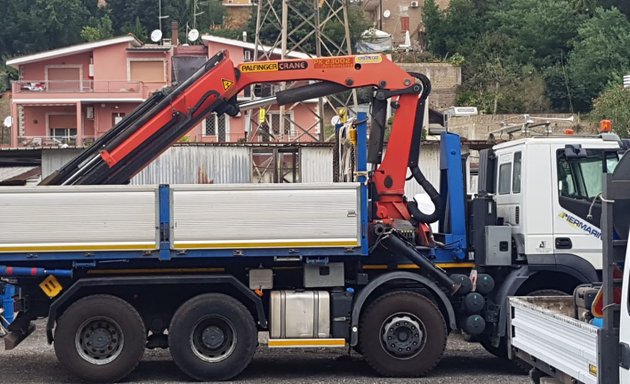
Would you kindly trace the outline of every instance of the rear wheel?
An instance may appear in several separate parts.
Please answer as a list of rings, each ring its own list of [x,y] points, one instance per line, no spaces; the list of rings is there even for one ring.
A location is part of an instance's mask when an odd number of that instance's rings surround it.
[[[146,334],[144,324],[137,311],[125,301],[117,297],[106,295],[94,295],[82,299],[71,305],[58,320],[58,324],[55,333],[54,347],[58,360],[74,374],[87,381],[106,382],[118,381],[132,372],[139,362],[143,355],[146,342]]]
[[[172,357],[181,370],[192,378],[202,381],[219,380],[228,380],[240,374],[250,363],[257,345],[257,329],[252,316],[245,306],[230,296],[219,294],[203,294],[192,299],[182,305],[174,315],[169,328],[169,345]]]
[[[386,294],[374,301],[365,311],[361,318],[359,338],[359,346],[369,365],[383,376],[414,377],[425,375],[439,362],[446,346],[447,332],[445,321],[437,306],[429,299],[417,293],[400,291]]]

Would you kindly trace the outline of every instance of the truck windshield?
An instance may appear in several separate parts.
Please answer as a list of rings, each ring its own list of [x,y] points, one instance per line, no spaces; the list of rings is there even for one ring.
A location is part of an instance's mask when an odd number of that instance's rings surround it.
[[[560,195],[566,197],[577,199],[585,199],[590,200],[596,197],[602,190],[602,172],[612,173],[618,162],[618,156],[614,153],[607,153],[605,161],[603,161],[604,150],[587,150],[587,157],[579,158],[565,158],[563,151],[558,151],[558,176]]]

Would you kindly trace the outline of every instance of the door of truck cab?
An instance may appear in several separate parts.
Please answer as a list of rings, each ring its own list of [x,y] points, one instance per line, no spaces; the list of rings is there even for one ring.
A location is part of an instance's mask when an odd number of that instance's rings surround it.
[[[588,261],[598,270],[602,268],[601,247],[602,236],[600,227],[601,203],[598,198],[602,190],[602,179],[601,175],[603,171],[612,172],[618,161],[616,153],[608,152],[601,148],[582,148],[578,153],[563,146],[554,147],[555,171],[557,186],[554,191],[554,254],[566,254],[578,256]]]

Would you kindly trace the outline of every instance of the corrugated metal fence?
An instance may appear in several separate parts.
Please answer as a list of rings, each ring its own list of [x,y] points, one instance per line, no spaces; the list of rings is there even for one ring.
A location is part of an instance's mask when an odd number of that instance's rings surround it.
[[[219,184],[232,183],[251,183],[251,152],[249,147],[231,147],[223,146],[219,147],[197,146],[177,146],[169,149],[154,161],[131,180],[131,184],[200,184],[215,183]]]
[[[252,181],[252,151],[254,147],[242,146],[188,146],[182,145],[170,148],[131,180],[131,184],[176,184],[231,183],[248,183]],[[300,180],[305,183],[316,182],[331,182],[333,178],[333,147],[300,147]],[[431,144],[422,146],[420,157],[420,166],[426,178],[437,188],[439,187],[440,169],[440,154],[439,145]],[[42,177],[46,177],[77,155],[81,151],[74,149],[44,149],[42,153]],[[423,191],[413,179],[406,182],[405,188],[408,199]]]
[[[329,147],[302,147],[300,153],[300,162],[301,180],[303,183],[324,182],[329,182],[333,181],[333,148]]]
[[[179,145],[170,148],[161,155],[131,180],[131,184],[160,184],[247,183],[252,182],[252,152],[255,147],[241,146],[193,146]],[[332,173],[332,163],[333,149],[329,147],[300,147],[300,169],[302,182],[331,182],[333,178]],[[42,179],[61,167],[82,151],[77,149],[42,149]]]

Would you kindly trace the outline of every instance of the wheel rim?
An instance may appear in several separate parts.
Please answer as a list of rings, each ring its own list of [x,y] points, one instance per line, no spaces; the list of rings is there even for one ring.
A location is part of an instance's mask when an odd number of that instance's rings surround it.
[[[196,323],[191,334],[190,341],[192,349],[195,355],[203,361],[215,363],[227,359],[232,353],[236,347],[237,335],[233,324],[226,318],[219,316],[207,316]]]
[[[403,359],[412,358],[421,352],[425,345],[426,339],[426,331],[423,323],[417,316],[407,313],[398,313],[389,317],[382,323],[381,330],[381,342],[386,352],[396,358]]]
[[[75,340],[76,348],[81,358],[90,363],[96,365],[104,365],[110,363],[120,356],[122,352],[124,344],[124,335],[118,323],[114,320],[108,317],[95,317],[85,320],[77,330]]]

